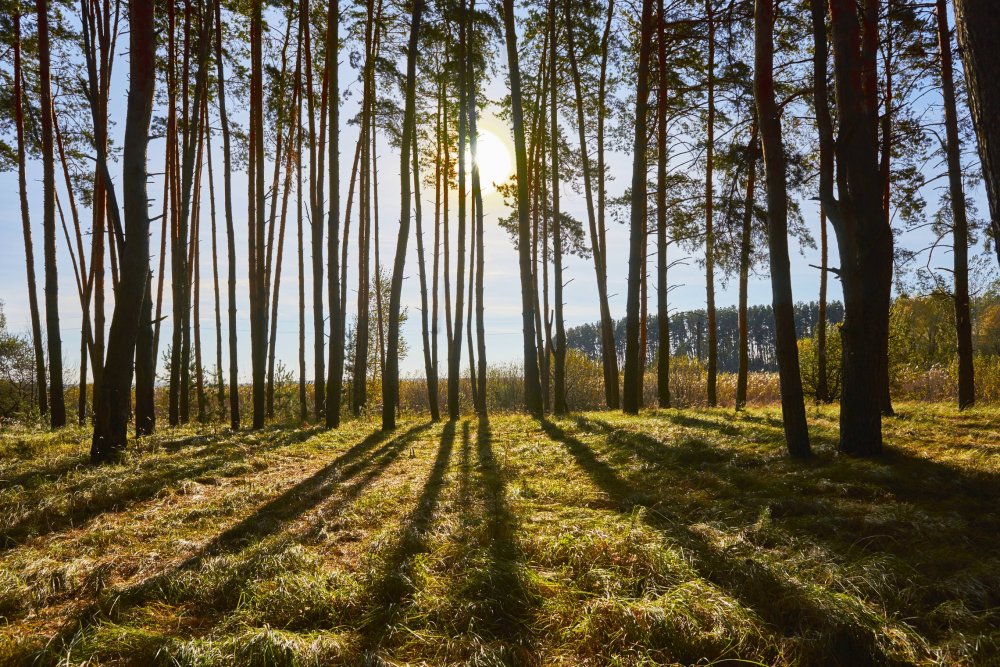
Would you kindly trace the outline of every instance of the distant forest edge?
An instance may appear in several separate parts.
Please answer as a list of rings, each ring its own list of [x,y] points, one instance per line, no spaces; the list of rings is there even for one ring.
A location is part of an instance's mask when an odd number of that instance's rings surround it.
[[[748,371],[753,372],[774,372],[778,370],[775,348],[775,327],[771,305],[755,305],[747,308],[748,332]],[[691,358],[706,362],[708,353],[708,340],[705,309],[678,312],[671,315],[669,325],[671,355]],[[717,309],[718,371],[736,373],[739,366],[739,327],[737,306]],[[599,321],[567,329],[567,346],[596,362],[601,360],[601,334]],[[798,339],[811,338],[815,335],[819,316],[819,302],[798,302],[794,307],[796,332]],[[652,364],[659,346],[658,319],[654,314],[647,321],[646,356],[647,365]],[[616,351],[620,364],[624,362],[626,318],[615,321],[615,337]],[[827,305],[826,317],[830,325],[840,324],[843,320],[844,309],[842,302],[834,301]]]

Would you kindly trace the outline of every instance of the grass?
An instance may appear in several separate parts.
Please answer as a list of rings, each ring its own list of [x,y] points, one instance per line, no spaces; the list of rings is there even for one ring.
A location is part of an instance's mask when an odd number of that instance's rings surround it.
[[[877,462],[836,456],[836,408],[809,409],[815,459],[801,464],[784,457],[778,409],[649,411],[638,417],[596,411],[540,422],[514,414],[431,425],[412,415],[392,435],[379,434],[375,422],[351,421],[338,431],[273,427],[256,434],[206,427],[171,430],[139,441],[121,466],[93,468],[86,464],[87,432],[8,429],[0,435],[0,664],[231,665],[417,664],[531,665],[760,664],[870,665],[1000,664],[1000,409],[980,408],[961,413],[943,405],[903,404],[885,426],[888,454]]]

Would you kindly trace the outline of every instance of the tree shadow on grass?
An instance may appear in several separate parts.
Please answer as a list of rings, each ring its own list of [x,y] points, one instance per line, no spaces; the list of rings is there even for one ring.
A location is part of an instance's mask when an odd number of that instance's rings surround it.
[[[534,646],[535,641],[530,629],[532,610],[538,601],[525,583],[526,574],[523,555],[515,537],[518,526],[517,518],[507,502],[505,474],[497,462],[492,444],[492,433],[488,420],[484,417],[479,419],[477,431],[477,455],[487,515],[489,542],[489,567],[487,576],[491,585],[486,591],[487,597],[485,609],[490,613],[484,621],[492,634],[504,644],[503,656],[507,664],[529,665],[539,663]],[[468,422],[463,427],[463,440],[468,439]]]
[[[692,565],[699,574],[752,611],[780,637],[795,637],[799,639],[803,658],[808,662],[822,658],[824,665],[873,665],[882,663],[884,658],[874,632],[860,624],[844,623],[810,595],[805,585],[790,578],[781,577],[779,572],[729,549],[690,525],[688,519],[679,515],[669,515],[670,508],[662,502],[663,494],[631,479],[625,480],[585,442],[554,422],[544,419],[540,424],[547,435],[564,446],[576,463],[613,502],[615,510],[626,515],[636,515],[635,509],[642,508],[637,514],[645,523],[685,549]],[[643,442],[633,450],[649,453],[653,443]],[[621,446],[607,438],[612,448]],[[661,647],[669,653],[672,647]],[[773,660],[778,656],[762,656]]]
[[[112,595],[107,595],[93,604],[68,624],[53,646],[69,646],[88,627],[105,619],[117,619],[128,610],[163,597],[173,578],[185,571],[195,570],[212,557],[239,552],[281,532],[296,519],[325,501],[346,481],[357,478],[338,495],[338,503],[343,504],[355,498],[395,460],[408,443],[431,424],[423,424],[409,428],[386,442],[386,433],[375,431],[316,472],[287,489],[258,508],[251,514],[216,536],[194,554],[177,564]],[[230,584],[237,586],[250,577],[256,565],[252,558],[228,572],[228,583],[221,588],[228,589]],[[205,614],[212,610],[200,610]]]
[[[384,560],[381,569],[376,575],[366,595],[374,606],[364,615],[362,650],[369,655],[384,648],[391,640],[397,624],[416,591],[412,570],[414,558],[428,550],[427,537],[435,517],[446,472],[449,467],[455,439],[456,423],[450,420],[443,428],[436,457],[415,506],[402,523],[399,536],[395,546]]]
[[[33,488],[30,497],[19,500],[22,505],[34,504],[35,508],[19,519],[0,528],[0,550],[12,548],[31,538],[82,525],[102,514],[132,509],[132,504],[155,498],[164,488],[183,481],[203,479],[215,475],[232,476],[253,471],[250,467],[240,463],[238,458],[244,448],[234,433],[229,440],[211,445],[217,436],[192,436],[161,444],[162,448],[172,452],[202,444],[206,446],[200,451],[149,460],[142,456],[124,465],[95,468],[74,465],[68,468],[85,470],[80,479],[56,489],[46,489],[39,485]],[[268,429],[260,442],[254,444],[254,452],[268,452],[307,440],[317,433],[317,428],[300,431]],[[70,500],[70,507],[42,502],[52,492]],[[226,470],[235,463],[234,469]]]

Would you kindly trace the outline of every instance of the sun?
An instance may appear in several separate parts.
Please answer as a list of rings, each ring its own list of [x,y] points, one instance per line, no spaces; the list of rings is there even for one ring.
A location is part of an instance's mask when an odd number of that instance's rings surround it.
[[[513,173],[512,161],[509,149],[505,142],[493,133],[487,130],[478,132],[477,149],[477,163],[479,168],[481,185],[484,194],[495,191],[497,186],[509,180]],[[466,159],[471,162],[471,151],[466,154]]]

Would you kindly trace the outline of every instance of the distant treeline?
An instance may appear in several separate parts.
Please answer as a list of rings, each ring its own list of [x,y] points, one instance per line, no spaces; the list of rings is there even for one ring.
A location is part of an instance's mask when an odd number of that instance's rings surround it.
[[[777,371],[774,320],[770,305],[748,306],[748,332],[749,368],[750,372]],[[672,355],[707,360],[708,348],[705,310],[692,310],[674,313],[670,319],[670,347]],[[718,351],[719,371],[737,373],[739,362],[739,334],[737,306],[717,309]],[[567,345],[597,362],[601,361],[601,340],[599,323],[590,323],[567,329]],[[798,338],[808,338],[814,335],[819,316],[819,302],[800,303],[795,304],[795,324]],[[651,364],[659,347],[657,317],[652,315],[647,322],[646,361]],[[615,322],[616,351],[620,364],[624,363],[626,322],[623,318]],[[841,323],[844,310],[841,302],[835,301],[827,304],[827,321],[832,324]]]

